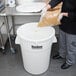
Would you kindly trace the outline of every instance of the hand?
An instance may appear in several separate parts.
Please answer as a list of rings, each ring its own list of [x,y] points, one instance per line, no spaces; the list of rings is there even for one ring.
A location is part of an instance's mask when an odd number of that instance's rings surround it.
[[[61,20],[63,17],[64,16],[68,17],[68,13],[60,13],[58,17],[58,20]]]
[[[46,5],[42,10],[42,15],[44,15],[45,14],[47,10],[51,8],[51,5],[47,4]]]
[[[47,4],[46,7],[47,10],[51,8],[51,5]]]
[[[63,12],[62,14],[61,12],[62,15],[68,17],[68,13]]]

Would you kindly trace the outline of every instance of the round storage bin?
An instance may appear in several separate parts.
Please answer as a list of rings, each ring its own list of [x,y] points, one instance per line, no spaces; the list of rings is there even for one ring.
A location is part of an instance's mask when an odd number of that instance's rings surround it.
[[[37,23],[33,22],[35,23],[28,23],[23,25],[18,28],[17,32],[17,36],[15,42],[16,44],[20,44],[21,48],[22,55],[23,59],[23,64],[26,71],[32,74],[39,74],[43,73],[48,69],[50,60],[51,50],[52,43],[57,42],[57,40],[55,36],[55,32],[54,28],[49,26],[47,27],[40,27],[36,26],[39,24]]]

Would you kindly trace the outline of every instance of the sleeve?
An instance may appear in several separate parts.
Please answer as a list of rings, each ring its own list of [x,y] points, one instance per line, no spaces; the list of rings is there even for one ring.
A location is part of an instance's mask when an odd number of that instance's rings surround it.
[[[72,12],[69,12],[68,15],[69,18],[76,18],[76,13]]]
[[[54,7],[61,2],[63,1],[61,0],[51,0],[49,3],[51,6],[52,9]]]

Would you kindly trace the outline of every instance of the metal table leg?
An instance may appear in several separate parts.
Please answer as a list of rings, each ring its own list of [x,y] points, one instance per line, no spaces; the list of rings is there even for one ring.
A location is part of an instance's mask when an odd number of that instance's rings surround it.
[[[12,16],[11,15],[12,23],[13,35],[12,39],[15,40],[16,36],[15,28],[14,23],[14,17]]]
[[[15,17],[11,16],[12,20],[12,24],[13,30],[13,35],[15,35],[15,31],[14,22],[14,18]]]
[[[12,46],[11,40],[10,37],[9,25],[8,21],[8,17],[6,15],[4,18],[5,20],[7,32],[9,41],[10,47],[11,52],[14,53],[15,53],[15,50]]]
[[[1,49],[2,47],[2,53],[5,54],[5,49],[3,39],[3,37],[0,29],[0,38],[2,46]]]

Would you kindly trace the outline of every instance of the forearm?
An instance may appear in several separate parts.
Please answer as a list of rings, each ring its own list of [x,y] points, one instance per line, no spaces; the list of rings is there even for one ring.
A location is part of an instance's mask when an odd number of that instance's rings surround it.
[[[56,7],[55,6],[61,2],[63,1],[61,0],[52,0],[49,2],[50,8]]]

